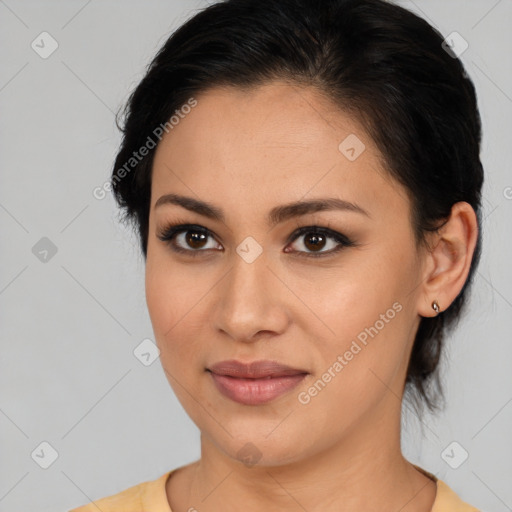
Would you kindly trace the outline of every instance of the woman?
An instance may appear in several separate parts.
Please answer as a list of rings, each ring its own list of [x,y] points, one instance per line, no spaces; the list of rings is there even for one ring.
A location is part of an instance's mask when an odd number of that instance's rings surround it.
[[[221,511],[353,510],[419,512],[476,511],[435,476],[405,460],[399,445],[402,398],[436,409],[441,394],[436,372],[446,330],[459,319],[480,254],[480,207],[483,172],[479,157],[481,129],[474,87],[441,35],[426,22],[403,8],[381,0],[228,0],[205,8],[174,33],[160,50],[127,105],[122,146],[116,159],[111,182],[117,201],[137,229],[146,263],[146,298],[163,369],[180,402],[201,431],[201,459],[74,511]]]

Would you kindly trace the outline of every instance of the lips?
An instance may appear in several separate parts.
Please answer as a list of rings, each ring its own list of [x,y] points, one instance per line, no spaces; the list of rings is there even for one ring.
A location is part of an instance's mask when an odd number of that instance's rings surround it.
[[[308,373],[306,370],[294,368],[274,361],[255,361],[247,364],[234,360],[218,362],[207,369],[210,373],[218,391],[233,401],[247,405],[257,405],[267,403],[292,390],[303,380]]]

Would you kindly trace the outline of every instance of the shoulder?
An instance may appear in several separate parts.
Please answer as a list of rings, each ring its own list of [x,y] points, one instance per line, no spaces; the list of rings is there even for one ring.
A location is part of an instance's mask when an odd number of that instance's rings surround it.
[[[139,512],[142,510],[150,510],[153,512],[172,512],[167,499],[165,487],[166,481],[173,470],[165,473],[156,479],[143,482],[125,489],[119,493],[98,499],[85,505],[69,510],[69,512],[98,512],[99,509],[103,512],[118,512],[121,510],[124,512]]]
[[[436,482],[436,497],[432,507],[431,512],[480,512],[478,509],[465,502],[444,482],[431,473],[416,465],[413,465],[416,469]]]
[[[431,512],[481,512],[476,508],[463,501],[448,485],[437,478],[437,495]]]

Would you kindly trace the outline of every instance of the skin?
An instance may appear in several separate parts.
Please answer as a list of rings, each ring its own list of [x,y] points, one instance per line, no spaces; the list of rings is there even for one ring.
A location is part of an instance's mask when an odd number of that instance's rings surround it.
[[[162,139],[156,151],[153,168],[146,270],[146,298],[163,369],[181,404],[201,431],[201,459],[172,473],[165,488],[172,511],[232,511],[243,502],[245,510],[370,511],[430,511],[436,495],[436,484],[403,458],[400,446],[400,413],[407,366],[414,337],[422,316],[435,316],[431,303],[436,298],[443,311],[456,298],[467,277],[476,241],[477,223],[473,209],[466,202],[455,203],[449,222],[429,239],[429,250],[415,244],[410,218],[410,202],[404,189],[384,170],[381,154],[354,117],[338,109],[316,90],[276,81],[250,89],[214,88],[195,97],[199,104]],[[246,362],[268,358],[310,372],[297,388],[269,403],[255,406],[236,403],[219,393],[205,367],[228,358]],[[348,350],[358,334],[374,324],[397,302],[403,307],[307,405],[298,401],[298,393],[306,391]],[[296,201],[334,197],[355,203],[370,214],[337,210],[309,213],[270,227],[265,216],[273,207]],[[314,253],[307,234],[288,242],[289,236],[302,226],[329,227],[357,243],[324,257],[299,256]],[[183,234],[173,241],[182,248],[203,252],[195,257],[177,253],[156,236],[172,222],[201,225],[212,233],[202,245],[189,245]],[[174,204],[154,205],[161,196],[174,193],[209,202],[224,212],[225,222],[213,220]],[[337,147],[351,133],[365,143],[365,150],[352,162]],[[250,235],[264,251],[250,264],[237,253],[236,248]],[[249,442],[260,458],[255,465],[245,465],[238,451]],[[325,253],[339,245],[329,237],[316,251]]]

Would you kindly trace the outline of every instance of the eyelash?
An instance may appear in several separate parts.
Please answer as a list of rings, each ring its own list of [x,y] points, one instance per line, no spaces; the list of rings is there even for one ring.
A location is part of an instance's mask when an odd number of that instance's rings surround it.
[[[293,242],[304,234],[315,234],[322,235],[335,241],[339,244],[337,247],[328,251],[319,253],[300,251],[291,251],[300,257],[309,257],[316,258],[329,256],[334,254],[347,247],[352,247],[357,244],[344,235],[328,228],[324,228],[317,226],[304,226],[295,231],[288,239],[287,245]],[[184,249],[173,244],[175,237],[183,232],[187,232],[191,231],[203,234],[207,236],[212,236],[211,231],[199,225],[187,224],[170,224],[159,232],[157,236],[160,240],[164,242],[175,252],[185,254],[194,257],[209,250],[210,249]]]

